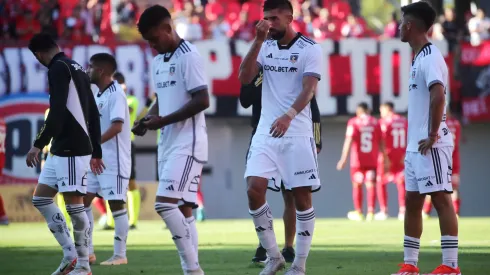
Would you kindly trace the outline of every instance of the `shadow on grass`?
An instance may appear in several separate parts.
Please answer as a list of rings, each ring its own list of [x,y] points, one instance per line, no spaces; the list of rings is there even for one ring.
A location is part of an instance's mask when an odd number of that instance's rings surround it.
[[[389,275],[397,271],[397,264],[401,262],[403,258],[402,247],[398,252],[390,246],[377,247],[366,245],[350,245],[346,246],[330,245],[315,245],[308,260],[308,275],[315,275],[361,275]],[[128,254],[129,265],[125,266],[103,267],[96,265],[92,267],[94,275],[163,274],[177,275],[181,273],[179,256],[172,245],[150,246],[134,245],[129,247]],[[54,271],[62,256],[61,250],[51,247],[44,249],[26,247],[22,248],[17,247],[13,248],[3,247],[0,251],[0,274],[33,275],[44,275]],[[217,248],[210,245],[204,246],[199,253],[201,263],[207,275],[233,275],[258,274],[260,269],[251,265],[250,260],[254,252],[254,247],[237,244],[223,244],[223,248]],[[490,269],[490,262],[488,258],[490,248],[478,247],[467,246],[461,249],[460,260],[460,265],[464,274],[487,274]],[[440,249],[436,247],[427,247],[427,250],[423,248],[420,254],[420,266],[423,273],[428,273],[440,263],[441,259]],[[111,257],[113,247],[107,246],[96,246],[97,263]],[[382,251],[386,247],[391,251]],[[369,246],[374,250],[368,250]]]

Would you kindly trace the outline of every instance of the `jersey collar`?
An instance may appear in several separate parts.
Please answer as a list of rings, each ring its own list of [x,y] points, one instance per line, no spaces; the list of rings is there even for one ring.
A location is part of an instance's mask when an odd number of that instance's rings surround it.
[[[98,94],[97,92],[97,97],[99,97],[107,90],[112,86],[114,85],[114,81],[112,81],[107,87],[102,90],[99,90]]]
[[[291,48],[289,47],[292,47],[295,43],[302,35],[300,32],[297,32],[297,35],[286,45],[280,45],[278,40],[277,42],[277,45],[279,50],[287,50]]]
[[[429,42],[424,45],[413,59],[412,62],[412,66],[414,65],[415,61],[420,54],[422,52],[423,52],[424,49],[429,47],[433,44]]]
[[[164,56],[164,62],[168,62],[176,51],[178,50],[185,41],[184,39],[181,39],[178,44],[174,51],[165,53]]]
[[[55,55],[54,56],[48,65],[48,69],[49,68],[58,60],[65,56],[64,52],[60,52]]]

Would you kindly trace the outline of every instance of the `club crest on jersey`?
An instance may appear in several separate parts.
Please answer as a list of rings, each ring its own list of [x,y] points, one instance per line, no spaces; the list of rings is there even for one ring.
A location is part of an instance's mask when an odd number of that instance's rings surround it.
[[[294,64],[295,63],[296,63],[299,57],[299,54],[295,53],[294,53],[292,54],[291,55],[289,61]]]
[[[173,63],[169,69],[169,75],[174,75],[175,73],[175,65],[174,67]]]
[[[415,79],[416,74],[416,70],[414,68],[412,71],[411,78],[414,79]]]
[[[103,102],[100,102],[98,105],[98,109],[101,110],[103,107]]]

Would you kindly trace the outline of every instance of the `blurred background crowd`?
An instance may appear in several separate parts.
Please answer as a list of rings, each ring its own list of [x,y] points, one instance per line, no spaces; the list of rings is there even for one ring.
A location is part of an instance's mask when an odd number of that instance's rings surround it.
[[[255,24],[261,17],[262,0],[165,0],[161,1],[139,0],[0,0],[0,36],[3,41],[22,40],[28,41],[34,34],[42,30],[51,33],[59,39],[80,43],[116,41],[135,42],[141,39],[136,28],[136,23],[141,12],[148,6],[156,3],[164,5],[172,11],[177,31],[181,37],[190,41],[231,38],[249,41],[254,38]],[[382,39],[398,37],[399,16],[396,12],[400,3],[396,1],[362,0],[292,0],[295,9],[294,18],[294,26],[296,30],[319,41],[326,39],[339,39],[349,37],[378,37]],[[456,24],[454,12],[449,8],[444,11],[433,28],[432,35],[434,39],[447,39],[453,46],[458,40],[466,39],[475,44],[490,38],[490,18],[485,15],[484,11],[472,5],[471,9],[464,14],[464,25]]]

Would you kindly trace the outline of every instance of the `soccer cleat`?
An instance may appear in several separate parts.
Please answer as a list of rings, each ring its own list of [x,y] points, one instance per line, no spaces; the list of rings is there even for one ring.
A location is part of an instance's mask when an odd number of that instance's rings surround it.
[[[294,248],[290,247],[288,247],[283,249],[281,254],[282,254],[284,258],[287,263],[291,263],[293,262],[295,257],[295,253]]]
[[[399,271],[396,273],[391,275],[420,275],[419,272],[420,272],[418,267],[415,266],[410,264],[399,264],[400,268],[401,267]]]
[[[98,221],[98,225],[101,227],[102,227],[107,224],[107,214],[102,214],[104,215],[101,215]]]
[[[203,270],[199,267],[199,269],[195,270],[186,270],[184,271],[184,275],[203,275],[205,274]]]
[[[347,216],[349,220],[356,221],[363,221],[364,219],[364,218],[363,214],[359,212],[354,210],[355,211],[352,211],[348,212]]]
[[[374,219],[377,221],[383,221],[387,220],[389,216],[388,215],[386,212],[379,212],[375,214]]]
[[[52,275],[65,275],[70,273],[75,267],[77,262],[77,258],[73,259],[63,259],[59,267],[58,268]]]
[[[428,274],[425,275],[461,275],[461,272],[459,267],[454,268],[441,264],[442,265],[438,266],[435,270]]]
[[[100,263],[100,265],[106,265],[104,266],[113,265],[121,265],[129,263],[127,259],[128,258],[117,255],[113,255],[112,257],[105,261]]]
[[[200,222],[204,221],[206,219],[205,214],[204,208],[203,207],[199,207],[196,211],[196,220]]]
[[[252,263],[257,264],[262,263],[266,263],[268,258],[266,249],[264,249],[259,243],[259,245],[256,250],[255,256],[252,259]]]
[[[398,215],[398,220],[400,221],[404,221],[405,215],[405,213],[400,212]]]
[[[91,265],[95,263],[96,261],[96,255],[94,254],[90,254],[89,257],[89,264]]]
[[[129,226],[129,230],[136,230],[137,228],[135,224],[133,224]]]
[[[374,213],[372,212],[368,212],[370,213],[367,213],[366,217],[366,221],[370,222],[374,220]]]
[[[260,273],[259,275],[274,275],[279,271],[284,269],[285,267],[285,261],[282,255],[281,254],[280,258],[274,258],[270,257],[265,267]]]
[[[113,230],[115,229],[107,224],[105,224],[102,228],[102,230]]]
[[[92,273],[89,267],[76,266],[68,275],[92,275]]]
[[[285,275],[305,275],[305,273],[306,273],[304,269],[293,264],[285,273]]]
[[[422,212],[422,218],[423,220],[427,220],[430,219],[430,214],[428,214],[424,212]]]

